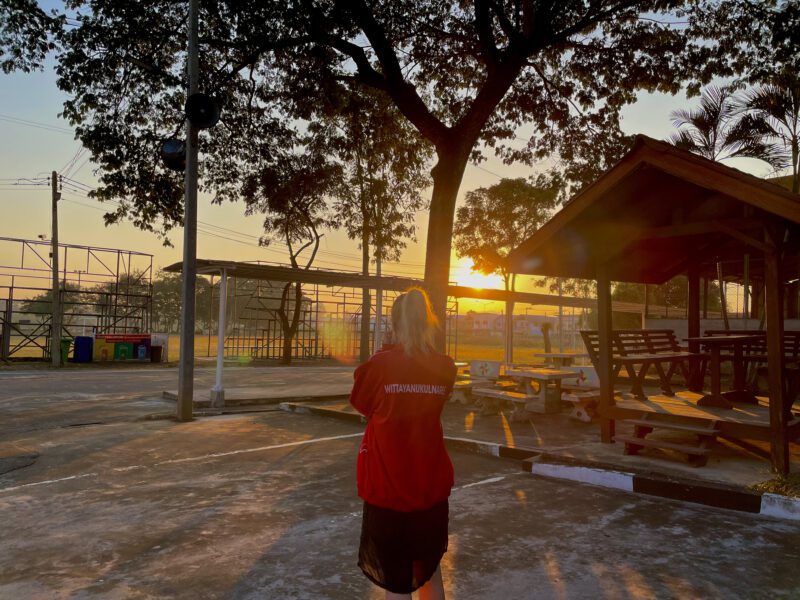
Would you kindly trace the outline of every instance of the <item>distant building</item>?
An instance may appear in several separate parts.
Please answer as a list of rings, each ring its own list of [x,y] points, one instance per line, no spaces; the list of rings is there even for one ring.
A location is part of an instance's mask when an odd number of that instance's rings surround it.
[[[505,329],[505,315],[493,313],[481,313],[470,311],[465,315],[458,315],[459,330],[469,332],[473,334],[502,334]],[[551,324],[553,328],[557,327],[558,317],[529,314],[515,314],[514,319],[514,335],[529,336],[542,336],[541,325],[546,322]]]

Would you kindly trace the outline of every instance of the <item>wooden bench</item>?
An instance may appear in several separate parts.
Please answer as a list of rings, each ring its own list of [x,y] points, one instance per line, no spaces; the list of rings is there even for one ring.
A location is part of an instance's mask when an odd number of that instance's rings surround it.
[[[660,387],[666,395],[674,395],[671,380],[677,370],[684,376],[687,387],[696,388],[697,384],[693,375],[692,363],[696,362],[698,367],[707,359],[706,355],[683,350],[672,330],[662,329],[660,330],[613,330],[612,335],[612,348],[613,354],[611,358],[614,383],[623,383],[620,374],[624,367],[628,377],[627,382],[631,384],[631,393],[640,398],[647,398],[643,388],[648,371],[653,368],[657,374]],[[599,332],[595,330],[581,330],[581,335],[593,365],[599,370]]]
[[[629,455],[635,455],[645,447],[650,447],[675,451],[687,455],[690,464],[697,467],[704,466],[707,462],[711,452],[710,448],[719,432],[714,421],[709,421],[705,428],[693,424],[651,419],[646,415],[641,419],[625,419],[624,422],[634,425],[634,432],[632,436],[617,434],[613,440],[625,443],[624,454]],[[693,440],[682,441],[668,440],[646,437],[656,429],[696,436]]]

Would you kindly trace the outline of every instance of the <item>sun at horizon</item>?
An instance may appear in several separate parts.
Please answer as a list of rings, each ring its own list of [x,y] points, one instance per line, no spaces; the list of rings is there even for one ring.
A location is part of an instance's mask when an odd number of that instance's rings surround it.
[[[470,287],[485,289],[504,289],[504,283],[503,279],[500,275],[496,274],[487,275],[474,270],[474,263],[472,259],[468,258],[460,258],[452,268],[450,278],[456,285]]]

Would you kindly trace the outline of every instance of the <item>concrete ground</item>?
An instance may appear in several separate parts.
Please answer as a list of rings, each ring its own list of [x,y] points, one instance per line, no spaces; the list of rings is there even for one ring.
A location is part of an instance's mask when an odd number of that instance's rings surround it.
[[[0,370],[0,400],[1,404],[0,434],[10,431],[102,422],[106,423],[175,413],[175,403],[162,398],[163,392],[177,387],[177,368],[162,367],[124,368],[42,370]],[[277,398],[347,393],[352,385],[352,368],[305,365],[288,367],[225,367],[224,384],[233,395],[240,389],[267,390]],[[211,367],[195,367],[195,397],[207,399],[215,380],[215,369]]]
[[[140,419],[160,401],[132,389],[161,387],[154,382],[132,385],[125,376],[109,382],[94,371],[83,383],[56,376],[45,381],[0,377],[0,520],[4,528],[0,557],[0,598],[193,598],[370,599],[383,597],[361,574],[355,563],[360,522],[360,502],[355,493],[354,464],[362,427],[354,423],[268,409],[264,412],[203,418],[188,423]],[[442,567],[449,599],[540,598],[795,598],[800,596],[800,524],[572,483],[541,479],[522,472],[518,462],[453,451],[457,482],[451,498],[451,538]],[[245,374],[262,382],[287,373],[266,370]],[[85,410],[98,423],[79,426]],[[305,372],[317,380],[340,375]]]

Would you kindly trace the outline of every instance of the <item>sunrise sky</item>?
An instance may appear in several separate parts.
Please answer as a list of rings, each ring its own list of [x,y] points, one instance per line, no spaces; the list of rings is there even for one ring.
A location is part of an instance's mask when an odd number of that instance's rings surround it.
[[[71,179],[90,187],[96,184],[92,164],[74,137],[67,123],[57,117],[65,96],[56,88],[52,63],[44,73],[0,75],[0,236],[34,239],[41,234],[50,235],[50,196],[48,187],[10,185],[18,178],[47,177],[52,170],[67,173]],[[175,247],[167,248],[152,234],[140,231],[129,223],[105,227],[101,218],[105,210],[99,203],[70,190],[64,194],[60,207],[60,241],[69,243],[137,250],[154,254],[156,269],[181,260],[182,238],[180,230],[173,231],[170,238]],[[286,254],[280,247],[260,248],[257,244],[261,221],[256,217],[244,217],[242,204],[215,206],[201,194],[199,206],[198,258],[286,262]],[[696,99],[642,93],[638,102],[625,111],[623,129],[662,139],[673,130],[669,117],[672,109],[694,105]],[[360,262],[358,246],[341,232],[325,233],[320,254],[315,264],[319,267],[340,270],[359,270]],[[461,198],[469,190],[494,184],[502,177],[526,177],[534,170],[520,165],[508,166],[491,156],[481,166],[468,166],[461,189]],[[384,264],[383,273],[419,277],[423,273],[427,215],[421,212],[417,217],[417,242],[410,242],[400,262]],[[453,257],[451,279],[461,284],[488,287],[499,287],[499,279],[478,276],[470,271],[470,261]],[[732,161],[727,163],[762,177],[768,175],[768,167],[754,161]],[[18,260],[0,245],[0,265],[8,265]]]

